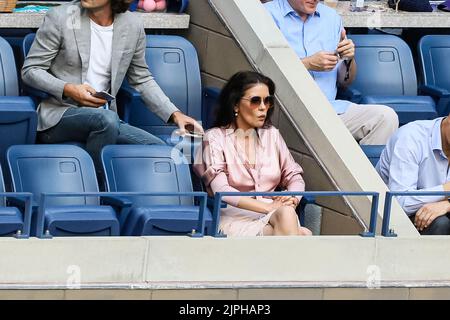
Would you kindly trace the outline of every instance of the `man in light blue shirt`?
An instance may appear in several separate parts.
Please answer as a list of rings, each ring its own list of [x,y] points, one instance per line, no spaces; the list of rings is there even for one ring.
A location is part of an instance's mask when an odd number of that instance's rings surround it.
[[[389,141],[378,162],[376,169],[391,191],[450,191],[449,155],[450,151],[450,118],[446,117],[433,120],[415,121],[401,127]],[[448,213],[450,212],[450,203],[445,196],[400,196],[396,198],[404,210],[408,214],[418,230],[423,234],[450,234],[450,221]]]
[[[330,102],[335,110],[357,141],[361,144],[381,145],[386,143],[389,138],[398,127],[398,118],[395,112],[387,106],[373,105],[359,105],[343,100],[336,100],[337,89],[338,85],[344,87],[349,86],[356,76],[356,63],[354,59],[355,47],[351,39],[347,39],[340,17],[335,10],[321,4],[316,0],[274,0],[264,4],[278,27]]]

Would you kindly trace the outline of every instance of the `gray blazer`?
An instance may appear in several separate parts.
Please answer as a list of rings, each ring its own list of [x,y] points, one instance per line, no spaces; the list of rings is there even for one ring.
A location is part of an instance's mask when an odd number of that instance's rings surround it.
[[[49,93],[51,97],[41,102],[38,108],[38,131],[46,130],[57,124],[65,111],[70,107],[80,107],[77,103],[71,99],[63,97],[63,90],[66,83],[80,84],[84,83],[89,65],[90,49],[90,20],[85,9],[81,7],[79,0],[68,4],[61,5],[48,11],[29,52],[22,68],[22,79],[27,85]],[[167,122],[171,114],[178,110],[160,88],[149,71],[145,59],[146,38],[142,23],[136,15],[128,11],[121,14],[116,14],[114,18],[111,75],[111,94],[116,96],[125,76],[130,85],[140,93],[145,104],[162,119]],[[117,111],[115,100],[111,104],[110,109]]]

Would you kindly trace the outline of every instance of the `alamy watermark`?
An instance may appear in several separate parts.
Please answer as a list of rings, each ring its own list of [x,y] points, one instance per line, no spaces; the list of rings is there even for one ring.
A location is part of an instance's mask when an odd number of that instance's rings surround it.
[[[366,282],[366,285],[368,289],[380,289],[381,285],[381,271],[378,265],[369,265],[366,270],[366,272],[368,275]]]
[[[81,270],[80,266],[76,265],[69,265],[66,270],[66,272],[68,275],[68,277],[66,281],[66,285],[67,289],[80,289],[81,285]]]

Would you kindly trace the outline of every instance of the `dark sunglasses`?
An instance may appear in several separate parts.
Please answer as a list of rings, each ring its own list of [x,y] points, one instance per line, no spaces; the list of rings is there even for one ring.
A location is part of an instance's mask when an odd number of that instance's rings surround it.
[[[263,98],[259,96],[248,97],[250,98],[242,97],[241,99],[249,101],[252,108],[256,108],[260,106],[261,104],[261,102],[263,102],[266,108],[272,108],[274,105],[274,97],[273,95],[270,95]]]

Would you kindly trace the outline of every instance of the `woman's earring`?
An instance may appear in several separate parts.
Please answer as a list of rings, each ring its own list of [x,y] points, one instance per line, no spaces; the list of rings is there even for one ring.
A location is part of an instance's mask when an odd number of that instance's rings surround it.
[[[235,110],[234,116],[237,117],[238,116],[238,112],[236,111]]]

